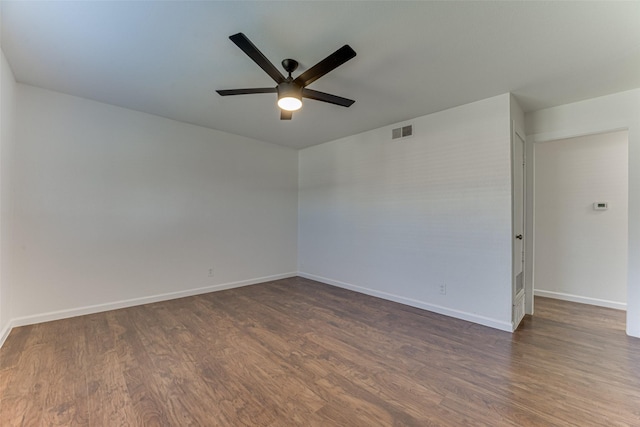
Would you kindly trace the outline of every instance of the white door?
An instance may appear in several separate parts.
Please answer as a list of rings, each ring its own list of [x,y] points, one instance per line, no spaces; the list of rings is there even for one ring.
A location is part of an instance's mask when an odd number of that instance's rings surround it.
[[[514,129],[512,133],[513,173],[513,254],[513,316],[514,328],[518,325],[524,316],[525,291],[524,286],[524,241],[525,219],[524,215],[525,211],[524,206],[525,147],[524,138],[514,125]]]

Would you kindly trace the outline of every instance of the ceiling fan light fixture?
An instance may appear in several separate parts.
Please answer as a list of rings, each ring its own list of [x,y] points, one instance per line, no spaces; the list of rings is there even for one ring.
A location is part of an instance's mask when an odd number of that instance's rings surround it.
[[[289,111],[295,111],[300,109],[302,105],[302,103],[300,99],[293,97],[283,97],[278,100],[278,106],[282,109]]]
[[[283,82],[278,85],[278,101],[277,103],[280,108],[287,111],[295,111],[300,109],[302,105],[302,87],[297,85],[292,82]]]

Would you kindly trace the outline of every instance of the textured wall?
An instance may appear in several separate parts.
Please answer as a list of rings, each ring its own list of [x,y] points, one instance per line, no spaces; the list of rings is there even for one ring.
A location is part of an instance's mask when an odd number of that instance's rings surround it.
[[[297,252],[297,154],[295,150],[24,85],[19,85],[17,117],[18,146],[15,153],[16,193],[14,317],[39,316],[45,313],[105,305],[120,301],[138,300],[143,302],[154,296],[169,296],[204,288],[243,283],[295,273]]]
[[[508,330],[511,326],[511,223],[510,98],[507,94],[411,120],[415,134],[407,139],[391,140],[391,126],[308,148],[300,151],[299,269],[302,274],[316,279]],[[442,283],[447,285],[446,295],[439,294]]]

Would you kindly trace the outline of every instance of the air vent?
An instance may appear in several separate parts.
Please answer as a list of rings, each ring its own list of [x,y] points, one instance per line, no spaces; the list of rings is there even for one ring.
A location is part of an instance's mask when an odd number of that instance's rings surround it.
[[[409,137],[413,135],[413,132],[412,125],[408,125],[406,126],[401,127],[393,129],[392,130],[392,139],[396,139],[405,138]]]

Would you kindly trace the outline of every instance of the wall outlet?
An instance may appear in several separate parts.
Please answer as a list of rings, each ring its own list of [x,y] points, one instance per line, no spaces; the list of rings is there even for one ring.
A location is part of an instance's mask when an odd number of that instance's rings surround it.
[[[446,285],[447,284],[441,284],[439,288],[439,293],[442,295],[446,295],[446,290],[447,292]]]
[[[213,277],[214,275],[214,270],[213,268],[209,268],[208,273],[208,277]]]

